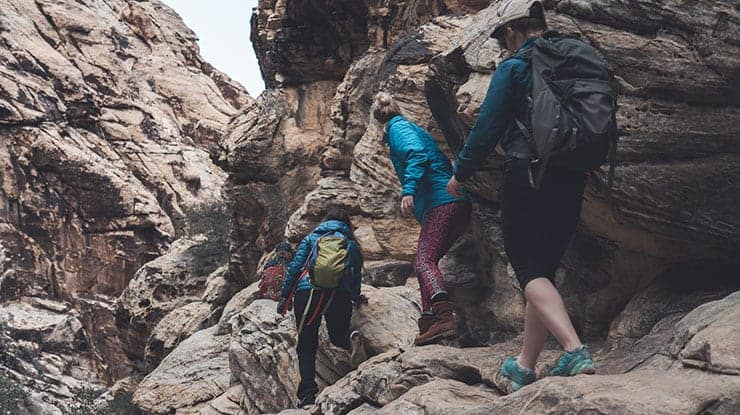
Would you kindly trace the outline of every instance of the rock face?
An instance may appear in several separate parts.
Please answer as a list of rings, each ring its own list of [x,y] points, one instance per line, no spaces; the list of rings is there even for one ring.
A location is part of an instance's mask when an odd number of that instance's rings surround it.
[[[3,94],[1,103],[3,144],[0,151],[3,162],[2,218],[52,260],[54,286],[47,288],[67,295],[92,292],[110,295],[119,295],[137,268],[163,251],[167,243],[183,229],[183,209],[201,199],[217,197],[224,176],[211,164],[203,147],[219,139],[230,116],[250,100],[242,89],[199,59],[194,35],[170,9],[158,2],[121,1],[67,6],[51,1],[3,2],[2,30]]]
[[[221,139],[230,118],[252,101],[243,88],[200,59],[195,35],[172,10],[159,1],[99,0],[76,2],[6,0],[0,1],[0,250],[0,308],[20,319],[18,313],[37,316],[43,327],[30,320],[22,322],[33,327],[11,332],[15,346],[46,354],[45,348],[54,348],[50,363],[34,369],[26,364],[21,372],[5,363],[28,361],[21,356],[1,360],[0,373],[9,373],[25,387],[48,401],[40,413],[56,413],[73,394],[68,388],[84,387],[89,380],[95,389],[129,375],[137,366],[121,348],[114,313],[116,300],[141,266],[165,253],[172,242],[185,234],[187,212],[205,200],[221,200],[221,188],[226,176],[211,160],[207,148]],[[43,311],[37,304],[48,301],[65,303],[65,310]],[[20,340],[32,334],[34,348]]]

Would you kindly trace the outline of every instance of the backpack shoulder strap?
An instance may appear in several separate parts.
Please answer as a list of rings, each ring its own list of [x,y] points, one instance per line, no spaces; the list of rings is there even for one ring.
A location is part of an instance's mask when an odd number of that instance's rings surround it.
[[[319,235],[314,242],[313,242],[311,251],[307,257],[305,262],[303,268],[307,268],[311,263],[311,262],[315,257],[317,255],[319,243],[321,239],[332,234],[333,232],[334,231],[329,231]]]

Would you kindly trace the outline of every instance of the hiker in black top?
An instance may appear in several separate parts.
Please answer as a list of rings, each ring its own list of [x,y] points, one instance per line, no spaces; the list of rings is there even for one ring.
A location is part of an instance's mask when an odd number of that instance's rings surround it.
[[[499,22],[492,34],[513,55],[500,64],[494,74],[477,120],[457,160],[454,176],[448,184],[448,191],[453,195],[458,193],[462,182],[469,178],[500,141],[506,153],[506,157],[501,209],[503,234],[505,249],[526,299],[523,348],[516,358],[505,359],[500,373],[511,381],[512,389],[516,390],[535,380],[534,367],[550,332],[565,350],[552,375],[567,376],[583,373],[595,373],[589,350],[581,342],[568,315],[563,300],[554,285],[556,269],[573,235],[580,216],[585,176],[583,171],[575,171],[552,165],[543,170],[542,183],[534,183],[542,160],[537,160],[537,149],[528,140],[526,128],[517,128],[516,120],[526,120],[529,109],[533,80],[531,62],[525,58],[547,28],[542,3],[532,0],[504,0],[499,7]]]
[[[361,341],[361,335],[358,331],[351,332],[350,325],[353,308],[353,303],[358,306],[368,301],[361,293],[361,271],[363,267],[363,260],[359,245],[354,237],[353,228],[349,214],[343,208],[333,207],[328,212],[323,222],[310,234],[303,239],[292,262],[288,266],[288,274],[284,282],[278,312],[282,314],[286,312],[290,296],[294,293],[294,311],[297,328],[299,332],[296,350],[299,364],[300,380],[297,392],[300,407],[312,405],[318,392],[318,386],[315,381],[315,364],[322,318],[326,319],[327,327],[330,340],[334,345],[350,352],[351,363],[356,366],[364,357]],[[307,266],[322,235],[339,233],[347,240],[347,265],[338,287],[334,289],[321,289],[314,286],[307,271]]]

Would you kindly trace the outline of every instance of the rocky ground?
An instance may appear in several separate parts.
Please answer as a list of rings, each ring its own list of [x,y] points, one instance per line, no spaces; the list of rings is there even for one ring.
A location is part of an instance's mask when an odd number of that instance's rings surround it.
[[[355,312],[352,325],[362,331],[370,359],[354,370],[346,353],[330,346],[324,332],[317,367],[321,390],[314,414],[472,414],[505,413],[734,414],[740,412],[740,210],[740,106],[740,18],[735,2],[564,0],[546,1],[551,27],[582,35],[612,63],[620,83],[620,145],[617,181],[609,199],[594,180],[588,184],[582,223],[556,278],[579,331],[596,349],[597,375],[558,379],[543,376],[558,354],[554,344],[543,355],[537,382],[511,395],[496,373],[502,358],[518,349],[524,303],[503,250],[498,221],[499,159],[494,158],[469,186],[476,203],[471,229],[441,263],[457,306],[462,338],[455,344],[412,348],[419,302],[411,265],[419,226],[398,214],[399,189],[377,126],[367,118],[373,94],[385,89],[397,97],[408,117],[431,131],[447,154],[454,156],[475,118],[492,72],[504,56],[488,33],[497,16],[487,0],[320,0],[312,2],[261,0],[252,20],[252,36],[268,89],[256,99],[199,58],[194,35],[171,10],[156,0],[0,1],[0,248],[0,398],[22,395],[19,414],[60,414],[74,410],[83,391],[129,404],[121,413],[235,415],[278,413],[293,406],[297,380],[294,318],[275,314],[275,302],[256,299],[255,271],[274,242],[286,237],[296,242],[318,221],[328,204],[340,204],[351,211],[367,262],[364,288],[370,302]]]

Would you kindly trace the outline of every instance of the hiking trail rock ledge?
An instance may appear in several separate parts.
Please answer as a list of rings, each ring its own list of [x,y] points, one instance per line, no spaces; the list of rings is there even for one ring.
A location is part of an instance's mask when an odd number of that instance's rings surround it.
[[[160,0],[0,0],[0,377],[29,392],[18,410],[22,414],[63,414],[83,387],[130,404],[141,414],[251,415],[261,413],[308,414],[293,408],[297,377],[294,317],[275,314],[275,302],[256,299],[256,271],[276,242],[286,238],[296,242],[317,223],[328,205],[339,204],[351,212],[369,269],[363,289],[371,302],[355,314],[353,324],[364,333],[369,360],[352,369],[346,352],[329,346],[324,334],[317,364],[321,390],[313,414],[482,414],[499,413],[740,414],[740,191],[740,12],[735,1],[546,0],[548,20],[554,29],[578,33],[610,60],[620,84],[620,146],[615,187],[609,201],[595,180],[588,182],[581,225],[556,278],[578,330],[594,348],[598,375],[569,378],[545,377],[559,352],[548,347],[537,370],[539,380],[511,395],[496,374],[503,357],[518,350],[524,302],[504,252],[499,223],[500,158],[495,157],[468,185],[476,204],[470,229],[442,262],[461,326],[460,344],[412,347],[418,313],[418,290],[411,267],[419,227],[399,214],[400,194],[380,129],[367,118],[373,95],[383,89],[394,94],[408,118],[429,130],[451,158],[458,151],[477,114],[492,73],[505,56],[488,34],[496,18],[496,1],[480,0],[260,0],[251,21],[253,42],[268,89],[257,98],[200,59],[195,34]],[[209,236],[188,234],[189,211],[204,204],[224,205],[229,217],[227,262],[214,265]]]

